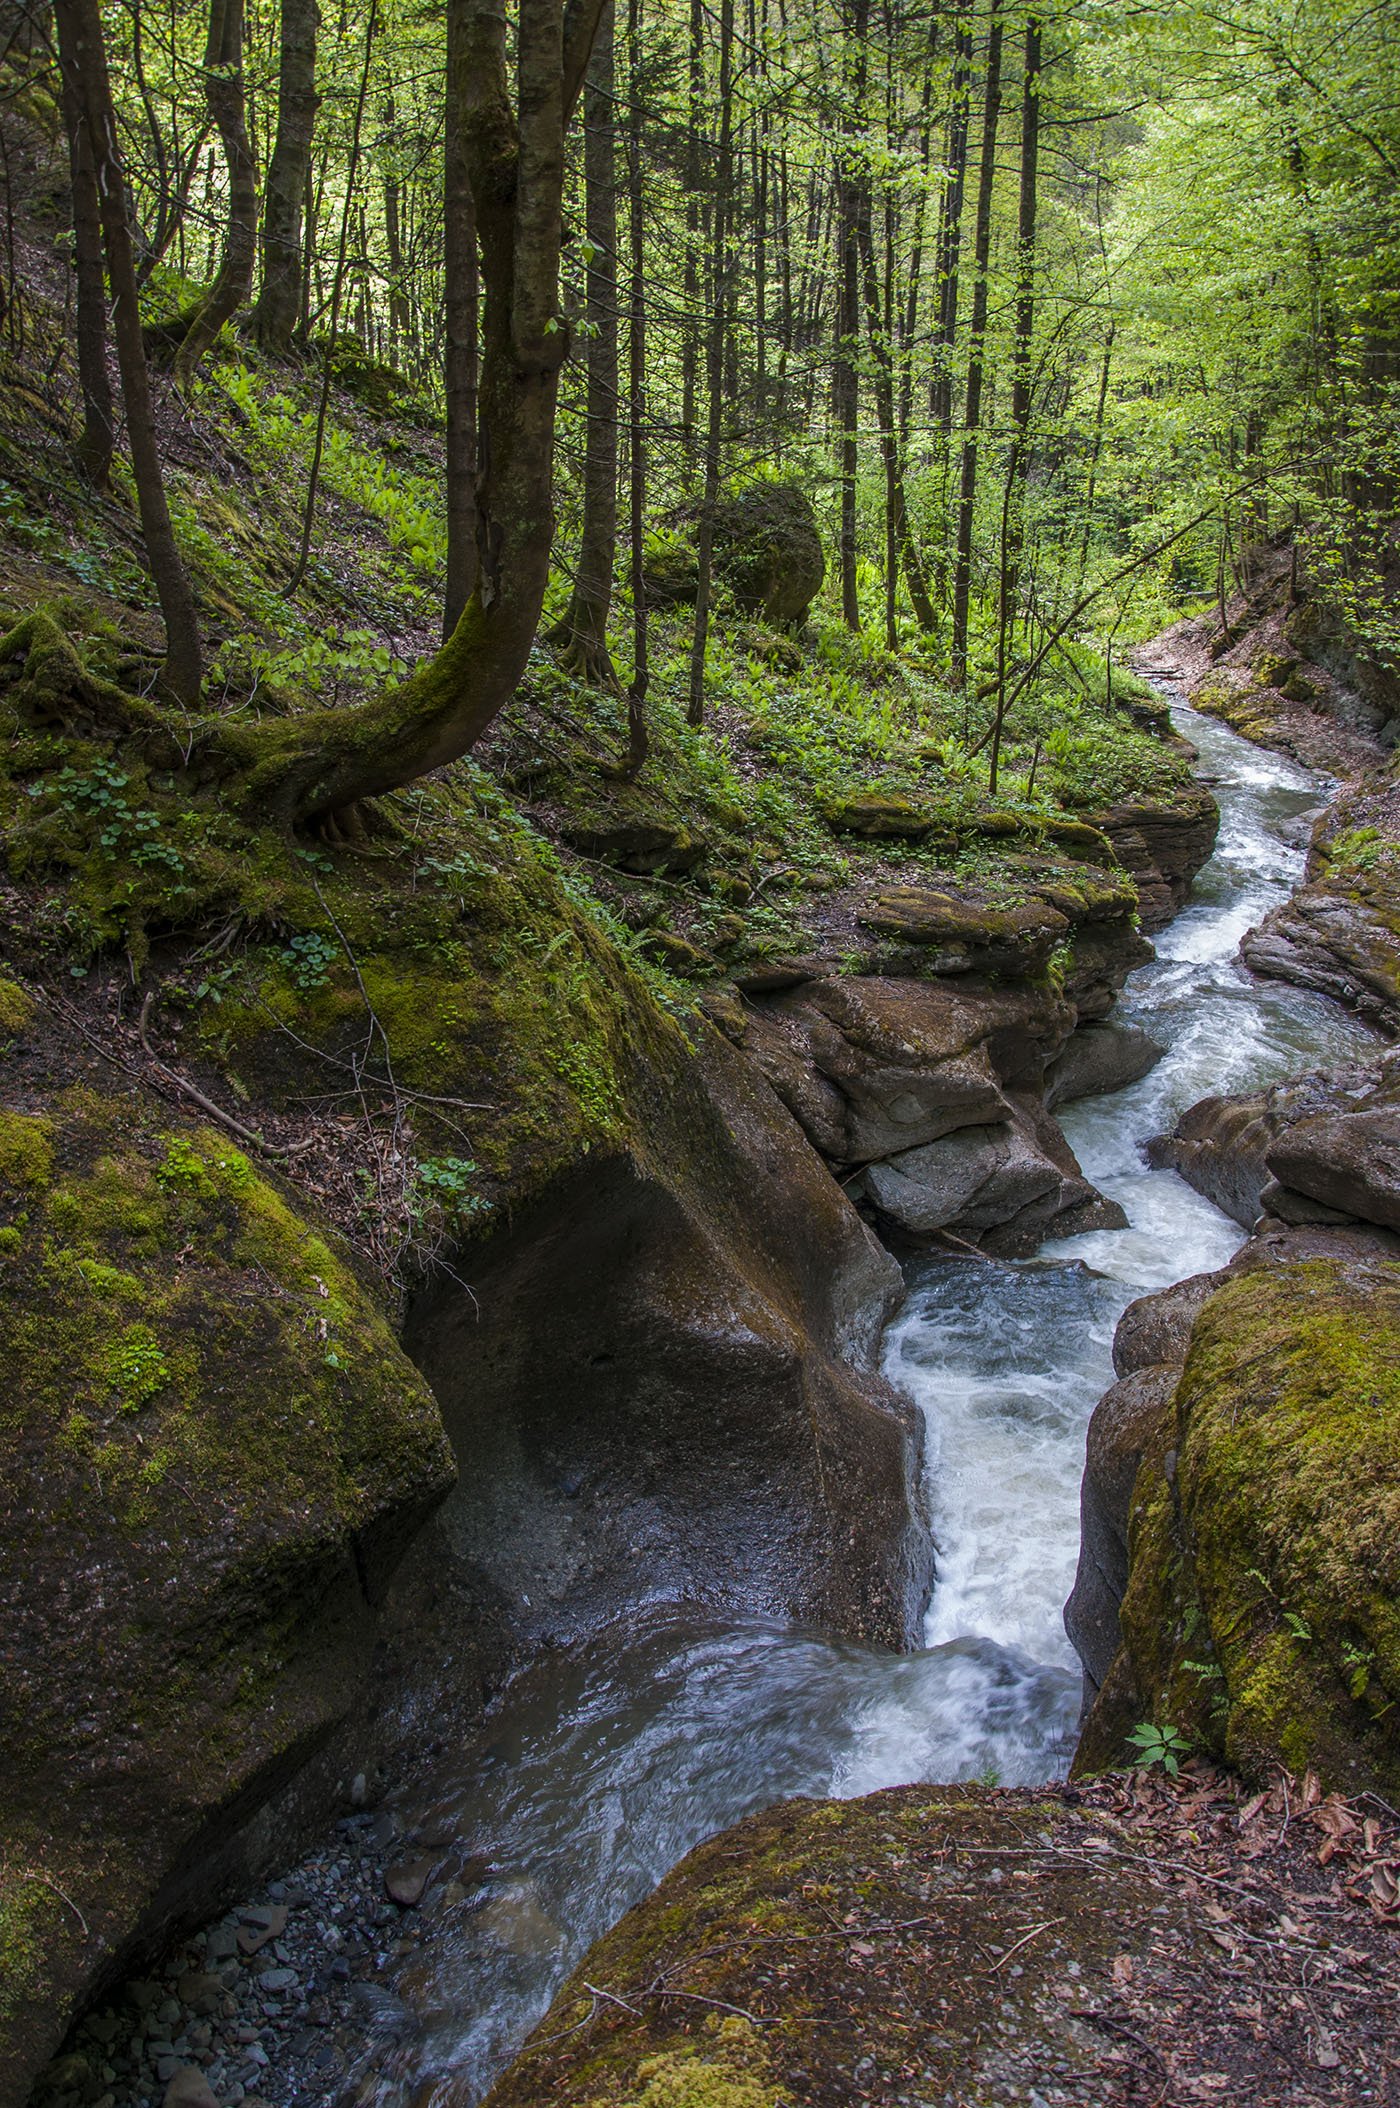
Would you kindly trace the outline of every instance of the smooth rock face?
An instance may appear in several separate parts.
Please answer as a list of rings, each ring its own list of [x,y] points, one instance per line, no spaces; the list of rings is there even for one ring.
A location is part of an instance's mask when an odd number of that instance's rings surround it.
[[[1081,1550],[1074,1588],[1065,1608],[1065,1628],[1084,1665],[1086,1708],[1092,1703],[1120,1647],[1119,1607],[1128,1581],[1131,1503],[1137,1475],[1177,1386],[1194,1319],[1221,1276],[1202,1274],[1131,1304],[1121,1318],[1114,1340],[1114,1360],[1119,1379],[1101,1398],[1090,1420],[1081,1495]]]
[[[1388,1101],[1306,1117],[1291,1127],[1268,1151],[1267,1166],[1281,1185],[1328,1207],[1389,1229],[1400,1230],[1400,1091]]]
[[[867,1169],[864,1186],[882,1218],[917,1239],[942,1231],[1006,1257],[1032,1252],[1052,1229],[1059,1235],[1090,1228],[1123,1226],[1122,1211],[1044,1150],[1032,1120],[1024,1111],[997,1125],[968,1127]]]
[[[716,1033],[706,1041],[703,1068],[659,1079],[644,1122],[650,1152],[589,1164],[473,1258],[470,1293],[450,1279],[426,1288],[410,1310],[407,1339],[439,1395],[462,1470],[459,1486],[408,1561],[399,1626],[423,1676],[433,1675],[416,1622],[446,1616],[459,1651],[502,1623],[526,1647],[575,1637],[628,1604],[682,1600],[728,1611],[800,1619],[897,1646],[910,1638],[922,1606],[930,1560],[917,1491],[918,1435],[914,1412],[869,1366],[883,1319],[901,1293],[900,1275],[758,1073]],[[450,1602],[475,1605],[471,1621],[453,1619]]]
[[[1145,1077],[1163,1056],[1164,1048],[1142,1028],[1091,1022],[1080,1026],[1047,1071],[1045,1100],[1048,1110],[1089,1096],[1117,1091]]]

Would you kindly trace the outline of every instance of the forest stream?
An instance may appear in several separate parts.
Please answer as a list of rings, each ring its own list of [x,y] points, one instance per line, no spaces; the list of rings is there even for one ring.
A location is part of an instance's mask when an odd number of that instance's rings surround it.
[[[1116,1321],[1132,1299],[1228,1261],[1243,1232],[1171,1172],[1146,1169],[1140,1146],[1207,1093],[1243,1091],[1364,1052],[1370,1031],[1327,1001],[1250,977],[1235,961],[1240,937],[1300,881],[1307,827],[1326,782],[1192,711],[1167,691],[1222,809],[1220,840],[1185,909],[1156,941],[1157,959],[1133,975],[1115,1015],[1150,1031],[1167,1052],[1145,1081],[1067,1109],[1063,1125],[1088,1177],[1124,1206],[1131,1227],[1065,1239],[1024,1262],[920,1256],[908,1265],[908,1299],[887,1333],[885,1370],[921,1407],[939,1567],[919,1654],[901,1656],[764,1624],[713,1626],[670,1613],[645,1627],[618,1624],[580,1650],[550,1656],[515,1681],[491,1719],[489,1748],[451,1760],[397,1812],[422,1838],[465,1847],[488,1872],[414,1958],[402,1987],[425,2025],[380,2068],[381,2108],[409,2103],[477,2098],[514,2053],[579,1955],[696,1844],[761,1806],[797,1795],[850,1797],[902,1783],[975,1779],[1031,1785],[1066,1771],[1081,1699],[1078,1667],[1061,1622],[1078,1555],[1080,1482],[1087,1418],[1112,1376],[1110,1352]]]

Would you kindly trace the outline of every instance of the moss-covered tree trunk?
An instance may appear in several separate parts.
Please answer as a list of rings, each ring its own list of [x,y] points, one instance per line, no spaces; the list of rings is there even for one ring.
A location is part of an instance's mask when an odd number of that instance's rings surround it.
[[[481,465],[477,484],[479,574],[470,599],[443,647],[396,689],[352,712],[315,712],[276,727],[205,726],[193,759],[238,771],[253,802],[290,823],[306,823],[406,783],[463,755],[491,723],[520,681],[541,619],[553,539],[553,453],[559,371],[568,343],[557,302],[566,125],[583,83],[603,0],[520,0],[515,97],[508,82],[505,17],[492,0],[468,0],[463,21],[466,159],[476,208],[484,302],[480,397]]]

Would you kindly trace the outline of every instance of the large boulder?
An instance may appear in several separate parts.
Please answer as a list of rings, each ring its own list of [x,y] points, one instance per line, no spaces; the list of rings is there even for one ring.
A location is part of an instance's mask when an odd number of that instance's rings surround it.
[[[1177,1385],[1193,1321],[1220,1277],[1202,1274],[1130,1305],[1120,1320],[1112,1354],[1117,1379],[1097,1404],[1089,1424],[1081,1497],[1081,1548],[1074,1587],[1065,1609],[1065,1627],[1084,1668],[1086,1704],[1091,1703],[1107,1675],[1120,1644],[1119,1610],[1129,1575],[1129,1523],[1133,1491],[1141,1464]]]
[[[1317,1073],[1248,1094],[1206,1098],[1184,1113],[1170,1136],[1154,1138],[1147,1150],[1152,1163],[1173,1168],[1244,1227],[1252,1230],[1262,1216],[1292,1223],[1365,1222],[1387,1230],[1400,1230],[1400,1063],[1394,1058],[1333,1073]]]
[[[801,622],[825,579],[825,558],[813,508],[803,488],[793,483],[764,481],[752,485],[716,506],[713,527],[714,566],[742,608],[774,626],[791,627]],[[687,514],[671,536],[648,551],[645,574],[648,596],[659,602],[692,602],[697,594],[698,562],[694,545],[695,519]]]
[[[247,1823],[331,1737],[363,1694],[385,1591],[403,1548],[453,1481],[452,1458],[433,1396],[338,1245],[219,1131],[184,1123],[140,1097],[116,1099],[77,1087],[0,1111],[0,1589],[7,1607],[0,1666],[1,2100],[15,2104],[59,2038],[70,2005],[175,1921],[212,1906],[258,1850]]]
[[[1219,809],[1208,787],[1194,778],[1170,800],[1137,799],[1084,815],[1085,819],[1108,838],[1120,863],[1138,887],[1142,927],[1150,932],[1162,928],[1185,903],[1195,876],[1214,850],[1219,824]]]
[[[1028,1256],[1046,1238],[1126,1225],[1126,1216],[1081,1176],[1072,1154],[1053,1122],[1028,1102],[1009,1107],[1009,1118],[991,1125],[963,1127],[941,1138],[868,1167],[863,1186],[881,1221],[917,1240],[942,1237],[978,1246],[998,1256]]]
[[[1326,1787],[1395,1796],[1400,1784],[1400,1273],[1393,1242],[1366,1231],[1273,1230],[1246,1248],[1197,1313],[1179,1380],[1149,1384],[1115,1476],[1103,1473],[1100,1439],[1090,1438],[1101,1495],[1122,1540],[1122,1484],[1137,1455],[1127,1523],[1127,1581],[1120,1608],[1121,1646],[1103,1669],[1104,1620],[1085,1593],[1072,1615],[1103,1682],[1086,1721],[1075,1763],[1080,1771],[1123,1762],[1130,1732],[1143,1720],[1168,1724],[1248,1776],[1267,1777],[1275,1766],[1318,1773]]]
[[[1307,882],[1241,940],[1241,958],[1256,973],[1330,996],[1368,1020],[1389,1038],[1400,1036],[1400,783],[1374,780],[1363,788],[1338,798],[1315,829],[1309,856]]]

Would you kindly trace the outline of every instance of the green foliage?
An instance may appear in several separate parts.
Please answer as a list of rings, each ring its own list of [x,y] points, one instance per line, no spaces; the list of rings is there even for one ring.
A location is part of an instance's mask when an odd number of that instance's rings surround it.
[[[1137,1725],[1126,1739],[1135,1751],[1141,1768],[1150,1769],[1159,1766],[1172,1778],[1178,1776],[1182,1761],[1191,1753],[1191,1742],[1172,1724],[1159,1726],[1151,1722],[1142,1722]]]

